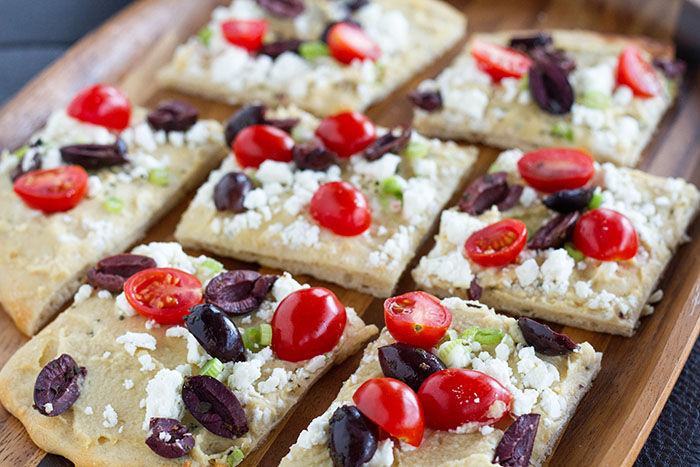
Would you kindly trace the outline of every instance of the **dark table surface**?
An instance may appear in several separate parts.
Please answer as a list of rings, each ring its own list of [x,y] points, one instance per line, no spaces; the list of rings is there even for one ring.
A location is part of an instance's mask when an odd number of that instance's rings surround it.
[[[131,0],[0,0],[0,15],[2,27],[0,27],[0,103],[4,103],[37,73],[62,54],[77,40],[128,4]],[[660,417],[634,466],[700,466],[700,339],[696,344]]]

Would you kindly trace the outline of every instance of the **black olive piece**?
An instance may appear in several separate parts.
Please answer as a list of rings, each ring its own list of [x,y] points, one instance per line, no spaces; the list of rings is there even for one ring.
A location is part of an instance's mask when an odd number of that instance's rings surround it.
[[[185,406],[195,419],[201,423],[205,428],[216,435],[231,439],[241,437],[249,431],[246,415],[239,401],[234,393],[220,381],[208,375],[186,376],[182,389],[182,396]]]
[[[378,427],[361,413],[356,407],[347,405],[338,408],[331,417],[329,424],[329,443],[330,454],[334,467],[358,467],[372,459],[378,446]]]
[[[207,353],[225,363],[246,360],[245,349],[239,330],[234,323],[227,315],[212,304],[199,304],[189,309],[189,313],[185,318],[186,327]]]
[[[528,345],[533,346],[537,352],[550,356],[554,356],[567,354],[580,347],[576,344],[568,337],[564,334],[554,332],[549,326],[545,325],[526,317],[522,317],[518,319],[518,325]]]
[[[579,188],[571,190],[563,190],[553,193],[543,200],[543,202],[548,208],[560,213],[567,213],[584,209],[588,206],[593,196],[594,188]]]
[[[214,203],[218,211],[230,211],[234,213],[240,213],[245,211],[244,202],[246,195],[255,188],[251,179],[243,173],[237,172],[230,172],[222,177],[216,185],[214,189]]]
[[[415,391],[417,392],[423,382],[432,374],[447,368],[439,358],[428,351],[419,347],[404,343],[397,343],[378,348],[378,353],[380,365],[385,376],[399,380],[405,383]]]
[[[62,354],[61,356],[45,365],[40,372],[35,383],[33,396],[36,409],[43,415],[51,417],[60,415],[68,410],[76,401],[80,395],[83,381],[87,373],[85,367],[80,367],[70,355]]]
[[[170,459],[183,457],[191,451],[195,444],[195,440],[192,434],[188,432],[187,427],[177,420],[168,418],[154,418],[150,419],[149,426],[150,434],[145,442],[153,452],[162,457]]]
[[[505,467],[528,467],[534,444],[540,418],[539,414],[531,413],[520,416],[504,433],[498,445],[495,450],[493,462]]]
[[[226,313],[238,315],[250,312],[257,309],[278,277],[277,275],[263,275],[253,270],[235,270],[222,273],[213,278],[206,287],[204,295],[205,302],[213,304]]]

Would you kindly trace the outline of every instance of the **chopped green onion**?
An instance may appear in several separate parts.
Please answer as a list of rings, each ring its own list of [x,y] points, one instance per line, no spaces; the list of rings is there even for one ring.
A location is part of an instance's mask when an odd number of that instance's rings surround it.
[[[461,347],[463,344],[461,340],[455,340],[451,341],[448,341],[441,345],[438,352],[438,355],[441,360],[446,363],[451,355],[457,347]]]
[[[265,347],[271,345],[272,335],[272,330],[271,325],[263,322],[260,326],[260,345]]]
[[[329,48],[324,42],[320,41],[311,41],[302,43],[299,48],[299,54],[305,59],[309,60],[313,60],[320,57],[329,55]]]
[[[400,183],[397,178],[392,176],[385,179],[381,182],[381,189],[383,193],[393,196],[397,198],[402,199],[403,195],[403,191]]]
[[[577,262],[582,261],[585,257],[583,253],[575,247],[573,243],[569,242],[566,242],[564,246],[565,249],[569,255],[570,256]]]
[[[306,128],[303,127],[303,125],[297,125],[292,129],[290,134],[295,141],[295,142],[300,143],[304,142],[312,137],[313,137],[313,132],[311,132]]]
[[[223,264],[211,258],[207,258],[198,265],[198,269],[203,273],[205,272],[209,275],[214,275],[220,273],[223,269]]]
[[[502,339],[504,335],[503,331],[496,329],[488,329],[481,329],[475,334],[474,339],[477,342],[483,345],[487,345],[499,343]]]
[[[21,160],[25,155],[29,148],[29,146],[28,145],[24,145],[16,150],[14,153],[14,154],[17,158]]]
[[[404,152],[407,157],[411,159],[420,159],[426,157],[428,154],[428,148],[426,144],[422,142],[415,141],[411,141],[407,146]]]
[[[587,107],[595,109],[604,110],[608,108],[610,104],[610,97],[604,93],[597,91],[585,91],[579,100],[581,104]]]
[[[529,75],[527,74],[525,74],[522,78],[521,80],[520,87],[521,90],[529,90]]]
[[[446,338],[447,336],[448,340],[457,340],[459,337],[458,333],[454,330],[453,329],[449,329],[446,333]]]
[[[460,337],[461,339],[465,339],[467,341],[472,341],[478,332],[481,329],[475,326],[472,326],[466,330],[461,333]]]
[[[205,375],[210,376],[215,378],[220,375],[224,367],[222,362],[218,358],[213,358],[204,365],[200,371],[200,375]]]
[[[241,450],[237,448],[233,451],[227,456],[226,460],[228,467],[234,467],[238,465],[243,460],[245,456]]]
[[[169,181],[170,177],[169,173],[167,169],[150,169],[148,173],[148,180],[151,184],[164,187],[169,185]]]
[[[200,30],[197,35],[202,44],[206,46],[209,46],[213,33],[210,27],[207,26]]]
[[[380,61],[376,61],[374,64],[375,66],[375,70],[377,74],[376,82],[381,83],[384,78],[384,76],[386,69],[386,65]]]
[[[112,213],[118,213],[122,211],[123,207],[123,203],[121,199],[114,197],[108,197],[103,203],[103,207],[108,211]]]
[[[599,192],[595,192],[597,193],[594,193],[592,198],[590,202],[589,201],[588,209],[591,210],[595,209],[601,206],[603,199],[602,200],[602,196]]]
[[[241,335],[243,342],[245,347],[252,352],[258,352],[261,348],[259,343],[260,341],[260,331],[256,328],[247,328]]]
[[[558,137],[564,138],[570,141],[573,141],[574,137],[573,129],[568,125],[562,122],[556,122],[552,127],[551,134]]]

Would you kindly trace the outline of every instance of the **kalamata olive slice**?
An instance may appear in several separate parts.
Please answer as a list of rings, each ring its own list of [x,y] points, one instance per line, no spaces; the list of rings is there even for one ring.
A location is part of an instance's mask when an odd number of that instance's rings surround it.
[[[338,163],[338,155],[318,144],[308,143],[310,144],[296,144],[292,149],[292,157],[296,166],[303,170],[313,170],[322,172],[332,165]]]
[[[230,172],[222,177],[216,185],[214,189],[214,203],[218,211],[230,211],[234,213],[240,213],[245,211],[244,202],[246,195],[255,188],[253,182],[246,174],[238,172]]]
[[[413,131],[410,126],[404,126],[404,127],[390,131],[378,138],[365,149],[363,153],[366,160],[373,161],[378,159],[387,153],[400,154],[408,145]]]
[[[143,270],[156,267],[156,262],[151,258],[146,256],[130,254],[118,254],[101,259],[97,264],[89,269],[87,274],[88,282],[94,287],[100,289],[105,289],[113,293],[117,293],[121,292],[125,281],[133,275]]]
[[[563,190],[553,193],[543,200],[543,202],[548,208],[560,213],[567,213],[584,209],[588,206],[593,196],[594,188],[579,188],[571,190]]]
[[[538,428],[540,418],[539,414],[531,413],[520,416],[504,433],[501,440],[495,450],[493,462],[505,467],[528,467],[534,444]]]
[[[195,125],[198,119],[198,110],[193,106],[185,102],[173,100],[161,103],[159,107],[151,111],[148,115],[147,120],[150,126],[156,130],[163,130],[167,132],[185,132]]]
[[[80,395],[82,384],[87,373],[85,367],[80,367],[70,355],[63,354],[56,359],[48,363],[40,372],[34,385],[34,403],[38,411],[43,415],[52,417],[57,416],[67,411],[76,401]]]
[[[125,142],[118,138],[115,143],[110,145],[90,144],[73,145],[60,148],[62,160],[70,164],[76,164],[88,169],[94,169],[125,164],[128,161],[126,157],[127,147]]]
[[[266,110],[266,106],[262,105],[252,105],[242,109],[234,114],[227,123],[225,130],[225,139],[228,147],[232,147],[233,142],[240,131],[249,126],[260,124],[265,124],[274,126],[288,133],[299,123],[299,119],[265,119]]]
[[[186,327],[207,353],[223,362],[246,361],[245,348],[239,330],[230,318],[215,306],[211,304],[199,304],[189,309],[190,314],[185,317]]]
[[[505,197],[499,202],[497,204],[498,209],[502,212],[512,208],[518,203],[522,194],[524,187],[519,185],[515,185],[511,186],[509,184]]]
[[[568,113],[573,105],[574,99],[574,92],[568,80],[566,71],[558,66],[552,59],[544,58],[534,62],[529,71],[529,84],[532,97],[541,109],[551,114],[560,115]]]
[[[182,396],[185,406],[195,419],[201,423],[205,428],[216,435],[231,439],[235,439],[247,433],[249,428],[245,413],[236,395],[221,382],[210,376],[204,375],[186,376],[182,389]]]
[[[235,314],[244,314],[257,309],[278,277],[274,275],[262,275],[256,271],[246,270],[235,270],[222,273],[212,279],[205,289],[204,298],[205,302],[213,304],[226,313]]]
[[[580,347],[576,344],[567,336],[553,331],[549,326],[545,325],[526,317],[522,317],[518,319],[519,327],[527,343],[535,348],[536,351],[545,355],[552,356],[563,355],[572,352]]]
[[[38,151],[30,153],[25,154],[24,158],[18,162],[18,164],[14,167],[10,173],[10,178],[12,182],[16,181],[20,177],[26,173],[41,169],[41,157]]]
[[[568,76],[575,68],[576,64],[574,58],[564,50],[560,49],[555,50],[548,50],[546,51],[536,50],[532,53],[536,60],[541,60],[543,56],[547,59],[552,62]]]
[[[667,78],[672,79],[676,79],[682,76],[685,72],[687,67],[685,62],[679,59],[675,59],[675,60],[658,57],[653,57],[652,62],[653,66],[659,69]]]
[[[354,406],[347,405],[337,408],[329,420],[330,430],[328,443],[330,451],[330,456],[334,467],[358,467],[372,459],[376,451],[378,443],[378,427],[366,417]]]
[[[257,3],[271,14],[281,18],[295,18],[305,11],[305,6],[303,0],[257,0]]]
[[[561,247],[572,233],[576,223],[580,217],[578,210],[567,214],[560,214],[538,229],[527,244],[527,247],[534,250],[552,248],[557,248]]]
[[[428,112],[436,111],[442,108],[443,104],[441,94],[437,91],[426,91],[422,92],[418,91],[413,91],[408,95],[413,105]]]
[[[478,300],[481,298],[483,290],[481,286],[478,283],[475,276],[470,283],[470,286],[467,292],[469,300]]]
[[[489,209],[492,205],[497,204],[504,200],[508,194],[507,176],[507,172],[496,172],[492,173],[488,173],[474,180],[465,190],[460,200],[459,207],[461,211],[473,215],[478,215]]]
[[[446,369],[445,365],[439,358],[428,351],[419,347],[404,343],[396,343],[378,348],[379,359],[380,365],[385,376],[399,380],[405,383],[415,391],[417,392],[424,380],[434,373]]]
[[[369,4],[369,0],[346,0],[345,5],[345,6],[348,10],[352,12],[356,11],[366,5]]]
[[[512,48],[528,54],[533,50],[539,48],[547,50],[553,46],[553,40],[550,34],[542,32],[535,33],[537,34],[527,36],[515,37],[511,38],[509,45]]]
[[[188,432],[187,427],[178,420],[169,418],[151,418],[149,424],[150,435],[145,442],[153,452],[162,457],[172,459],[182,457],[189,453],[195,445],[195,440],[192,434]]]
[[[299,53],[299,49],[303,41],[298,39],[284,39],[275,42],[264,44],[262,46],[258,51],[258,55],[267,55],[273,58],[275,58],[286,52]]]

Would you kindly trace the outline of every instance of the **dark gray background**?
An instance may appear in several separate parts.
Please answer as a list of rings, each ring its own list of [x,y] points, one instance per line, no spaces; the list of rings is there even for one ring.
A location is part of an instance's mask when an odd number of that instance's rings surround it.
[[[130,2],[130,0],[0,0],[0,103],[5,102],[33,76],[65,51],[73,43]],[[700,466],[700,340],[696,345],[652,433],[638,458],[636,466]]]

